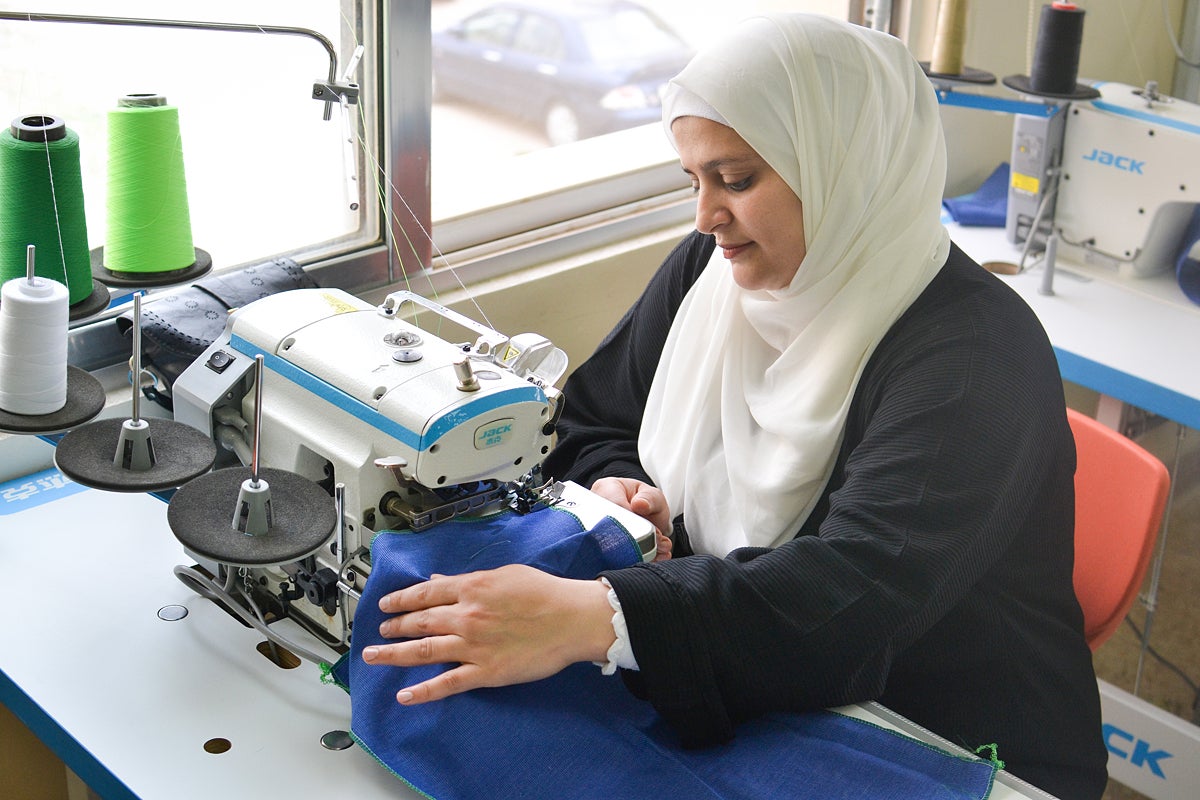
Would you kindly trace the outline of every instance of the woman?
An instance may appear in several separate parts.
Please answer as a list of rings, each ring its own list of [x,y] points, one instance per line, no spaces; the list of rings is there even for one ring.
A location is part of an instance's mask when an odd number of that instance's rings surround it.
[[[623,667],[622,676],[693,746],[727,740],[737,722],[768,711],[813,709],[875,699],[969,750],[993,743],[1010,771],[1063,798],[1099,798],[1106,780],[1097,688],[1072,582],[1074,455],[1056,362],[1042,329],[1020,299],[951,244],[939,220],[946,161],[936,98],[918,65],[895,38],[821,17],[790,14],[749,20],[699,56],[673,81],[664,99],[664,123],[697,192],[696,230],[677,246],[633,308],[564,387],[568,402],[546,472],[585,483],[670,531],[669,559],[603,574],[603,581],[564,581],[522,566],[435,579],[384,598],[385,635],[414,640],[366,650],[367,662],[403,665],[456,662],[461,665],[397,695],[401,703],[423,702],[472,688],[538,679],[582,659]]]

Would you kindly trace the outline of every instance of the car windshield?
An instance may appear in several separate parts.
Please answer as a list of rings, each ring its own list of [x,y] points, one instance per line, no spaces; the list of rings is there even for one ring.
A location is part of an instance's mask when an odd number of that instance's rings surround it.
[[[676,52],[687,48],[682,40],[651,15],[635,9],[626,9],[613,14],[581,20],[580,31],[593,60],[599,63],[617,62],[662,52]]]

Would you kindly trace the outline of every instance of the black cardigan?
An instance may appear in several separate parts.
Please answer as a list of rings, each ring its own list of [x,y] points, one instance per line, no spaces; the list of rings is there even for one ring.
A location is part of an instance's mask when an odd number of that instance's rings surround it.
[[[676,559],[605,573],[621,600],[640,671],[623,673],[631,689],[651,702],[689,747],[717,743],[733,736],[737,722],[768,711],[819,709],[874,699],[968,750],[995,743],[1009,771],[1063,798],[1099,799],[1107,781],[1097,685],[1072,584],[1074,446],[1065,417],[1061,380],[1052,349],[1032,312],[1016,294],[953,246],[947,265],[889,331],[870,359],[854,396],[834,473],[813,513],[794,539],[775,549],[743,548],[723,558],[689,554],[685,520],[676,520]],[[714,249],[713,237],[693,233],[677,246],[634,306],[567,383],[558,444],[545,463],[546,474],[587,484],[602,476],[647,477],[637,458],[637,437],[649,387],[673,316]]]

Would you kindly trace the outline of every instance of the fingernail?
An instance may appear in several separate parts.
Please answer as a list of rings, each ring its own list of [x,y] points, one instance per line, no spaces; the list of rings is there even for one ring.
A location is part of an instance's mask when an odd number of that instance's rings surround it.
[[[364,648],[362,655],[364,661],[373,661],[379,656],[379,648],[377,647],[372,646]]]
[[[412,701],[414,696],[412,692],[406,690],[398,693],[397,698],[398,702],[403,703],[408,703]]]

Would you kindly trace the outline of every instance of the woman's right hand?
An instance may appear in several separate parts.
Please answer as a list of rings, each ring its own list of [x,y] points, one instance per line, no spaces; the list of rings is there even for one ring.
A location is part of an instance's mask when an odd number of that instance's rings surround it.
[[[671,515],[664,493],[652,485],[636,479],[629,478],[607,477],[599,479],[593,483],[591,490],[598,495],[642,517],[652,523],[656,527],[657,550],[655,560],[659,561],[671,558],[672,542],[668,535],[671,529]]]

